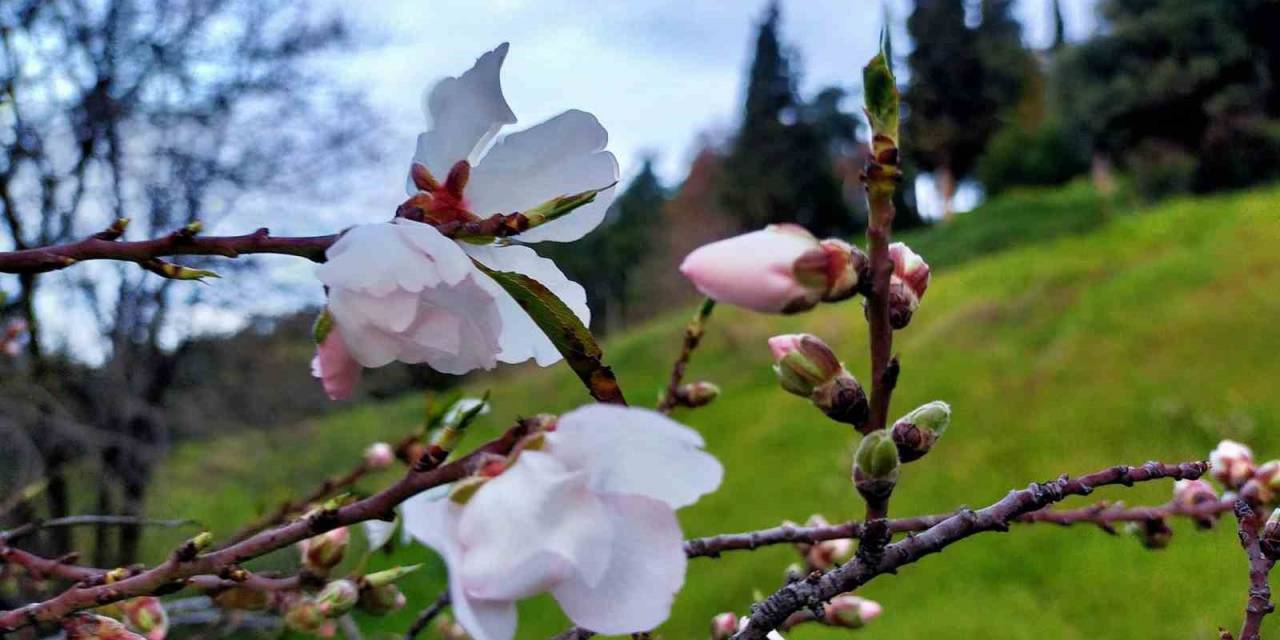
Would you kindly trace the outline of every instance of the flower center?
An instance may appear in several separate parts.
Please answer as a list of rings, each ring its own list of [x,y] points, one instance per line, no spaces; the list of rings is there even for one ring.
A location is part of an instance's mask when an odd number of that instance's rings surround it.
[[[480,218],[470,211],[464,193],[470,174],[470,164],[463,160],[454,164],[442,185],[423,164],[415,163],[411,170],[411,177],[419,192],[408,199],[397,210],[397,216],[437,226],[447,223],[477,222]]]

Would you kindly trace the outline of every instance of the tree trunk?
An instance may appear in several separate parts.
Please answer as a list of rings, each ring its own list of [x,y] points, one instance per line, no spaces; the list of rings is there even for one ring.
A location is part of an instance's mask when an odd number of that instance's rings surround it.
[[[934,175],[937,191],[942,207],[943,220],[948,221],[953,217],[954,213],[953,205],[956,188],[956,183],[954,175],[950,167],[946,165],[942,165],[936,170]]]
[[[1103,195],[1111,195],[1115,190],[1115,185],[1114,174],[1111,162],[1109,158],[1106,154],[1099,152],[1095,152],[1092,157],[1091,162],[1091,176],[1092,182],[1096,190]]]

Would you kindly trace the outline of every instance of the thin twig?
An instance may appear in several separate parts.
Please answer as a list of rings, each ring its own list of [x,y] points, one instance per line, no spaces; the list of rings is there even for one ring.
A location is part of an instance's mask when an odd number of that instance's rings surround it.
[[[1271,592],[1269,584],[1269,574],[1276,561],[1262,552],[1259,536],[1263,521],[1244,500],[1239,499],[1235,501],[1234,512],[1238,522],[1238,534],[1241,545],[1248,559],[1250,584],[1244,620],[1240,633],[1240,640],[1259,640],[1263,618],[1276,609],[1271,601]]]
[[[257,534],[235,545],[203,554],[190,541],[178,549],[166,562],[123,579],[107,584],[72,588],[50,599],[5,612],[0,612],[0,634],[39,623],[59,620],[70,613],[142,595],[165,593],[182,588],[191,577],[199,575],[217,575],[238,570],[241,563],[336,528],[368,520],[389,518],[398,504],[422,491],[461,479],[471,472],[470,466],[475,457],[490,454],[506,455],[530,431],[531,423],[523,421],[504,434],[454,462],[426,471],[412,470],[396,483],[377,494],[336,509],[318,511],[311,516]]]
[[[796,611],[817,606],[840,594],[852,591],[879,575],[895,571],[901,566],[915,562],[956,542],[983,531],[1006,531],[1017,516],[1035,511],[1074,495],[1087,495],[1099,486],[1118,484],[1125,485],[1164,478],[1191,479],[1200,477],[1209,468],[1205,462],[1187,462],[1176,464],[1150,462],[1139,467],[1119,466],[1072,479],[1065,475],[1053,481],[1033,484],[1026,489],[1011,491],[1005,498],[979,511],[963,510],[921,533],[887,546],[878,564],[870,565],[856,558],[828,573],[789,584],[754,606],[747,627],[733,636],[734,640],[762,640]]]
[[[664,414],[670,414],[678,402],[678,390],[693,352],[698,347],[705,331],[705,325],[716,304],[714,300],[708,298],[703,301],[698,310],[685,327],[684,335],[681,352],[673,364],[667,387],[657,406],[657,410]]]
[[[283,522],[291,515],[301,513],[313,505],[324,500],[353,485],[374,469],[368,463],[361,461],[357,466],[343,475],[327,478],[310,493],[299,499],[284,501],[275,511],[264,517],[243,527],[231,536],[222,546],[228,546],[239,542],[269,527]]]
[[[130,516],[108,515],[75,515],[64,517],[28,522],[6,531],[0,532],[0,542],[9,543],[42,529],[84,526],[142,526],[166,528],[174,528],[199,524],[192,520],[186,519],[152,519]]]
[[[1145,522],[1170,517],[1186,517],[1197,522],[1210,521],[1218,515],[1231,510],[1234,504],[1234,500],[1217,500],[1189,508],[1174,502],[1159,506],[1126,508],[1108,503],[1101,503],[1075,509],[1061,510],[1044,509],[1023,514],[1014,519],[1013,523],[1050,523],[1064,526],[1091,524],[1111,533],[1110,523],[1123,522]],[[805,527],[786,525],[742,533],[723,534],[686,540],[684,546],[687,557],[715,557],[726,551],[751,550],[766,546],[781,544],[813,544],[830,540],[863,538],[865,525],[861,522],[847,522],[825,526]],[[957,513],[948,513],[887,520],[888,534],[923,532]]]
[[[424,630],[431,622],[438,615],[450,604],[451,600],[450,592],[447,588],[429,605],[424,609],[419,614],[404,636],[404,640],[414,640],[420,632]]]

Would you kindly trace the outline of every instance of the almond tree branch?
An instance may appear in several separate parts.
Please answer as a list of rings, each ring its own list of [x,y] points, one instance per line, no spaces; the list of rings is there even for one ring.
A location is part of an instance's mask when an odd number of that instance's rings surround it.
[[[120,241],[108,230],[81,240],[54,246],[40,247],[0,253],[0,273],[30,274],[59,270],[86,260],[112,260],[134,262],[143,265],[162,257],[180,255],[214,255],[233,258],[246,254],[279,254],[303,257],[318,262],[323,262],[325,250],[337,240],[338,234],[303,237],[273,237],[265,227],[254,232],[236,236],[198,236],[180,231],[159,238],[137,241]]]
[[[659,412],[669,415],[675,407],[678,401],[678,389],[683,379],[686,368],[694,351],[698,347],[705,331],[705,325],[716,304],[714,300],[708,298],[703,301],[698,310],[686,326],[683,339],[682,350],[673,365],[666,390],[657,406]]]
[[[266,528],[285,521],[290,515],[302,512],[309,506],[333,496],[342,490],[353,485],[375,468],[363,460],[346,474],[327,478],[311,492],[302,498],[284,501],[275,511],[254,522],[244,526],[230,537],[222,546],[226,546],[237,543]]]
[[[1250,585],[1244,620],[1240,633],[1239,640],[1259,640],[1263,618],[1276,609],[1271,601],[1271,592],[1269,584],[1269,574],[1276,561],[1264,554],[1261,548],[1259,533],[1263,525],[1263,519],[1243,500],[1237,499],[1234,506],[1234,513],[1238,522],[1238,536],[1249,562],[1249,573]]]
[[[1223,499],[1188,508],[1173,502],[1158,506],[1128,508],[1110,503],[1101,503],[1075,509],[1063,510],[1044,509],[1023,514],[1013,519],[1013,523],[1049,523],[1067,526],[1082,524],[1093,524],[1112,534],[1111,522],[1144,522],[1171,517],[1186,517],[1198,522],[1210,521],[1218,515],[1233,509],[1234,500]],[[862,539],[866,525],[862,522],[851,521],[827,526],[805,527],[785,525],[753,531],[720,535],[686,540],[684,544],[686,555],[691,558],[702,557],[718,558],[723,552],[754,549],[779,544],[814,544],[825,541],[841,539]],[[889,534],[912,533],[926,530],[957,514],[953,512],[904,518],[890,519],[886,521]]]
[[[963,510],[921,533],[887,546],[877,565],[867,564],[857,558],[825,574],[789,584],[754,606],[747,627],[733,636],[734,640],[764,640],[768,633],[782,625],[791,614],[804,609],[812,609],[838,595],[854,590],[879,575],[895,571],[900,567],[942,550],[948,545],[984,531],[1005,531],[1018,516],[1036,511],[1073,495],[1087,495],[1099,486],[1119,484],[1125,485],[1164,478],[1191,479],[1200,477],[1209,468],[1206,462],[1187,462],[1176,464],[1150,462],[1139,467],[1119,466],[1072,479],[1065,475],[1053,481],[1032,484],[1027,489],[1011,491],[1005,498],[979,511]]]
[[[414,640],[430,623],[435,618],[450,604],[451,600],[450,592],[446,588],[433,602],[420,612],[414,622],[406,632],[404,636],[404,640]]]
[[[174,528],[198,524],[192,520],[184,519],[151,519],[132,516],[108,515],[76,515],[28,522],[6,531],[0,532],[0,544],[8,543],[42,529],[87,526],[145,526],[167,528]]]
[[[505,455],[530,431],[532,423],[523,420],[501,436],[456,461],[428,470],[411,470],[399,481],[379,493],[340,508],[317,511],[309,516],[257,534],[234,545],[204,554],[190,541],[175,551],[166,562],[109,584],[89,586],[75,586],[48,600],[27,605],[18,609],[0,613],[0,634],[39,623],[56,621],[71,613],[138,596],[170,592],[186,587],[192,577],[202,575],[235,575],[241,563],[336,528],[374,519],[386,519],[392,517],[394,507],[410,497],[428,489],[458,480],[471,473],[471,462],[478,456],[490,453]]]

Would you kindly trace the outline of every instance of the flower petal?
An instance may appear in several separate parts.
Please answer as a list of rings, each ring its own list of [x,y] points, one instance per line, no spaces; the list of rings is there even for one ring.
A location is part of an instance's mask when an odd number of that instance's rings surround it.
[[[580,110],[570,110],[526,130],[508,135],[491,149],[472,172],[467,192],[472,210],[481,215],[524,211],[555,197],[606,187],[618,181],[618,164],[612,153],[605,151],[607,133],[594,116]],[[517,238],[522,242],[554,241],[565,242],[581,238],[600,224],[615,195],[615,189],[611,188],[597,195],[595,200],[563,217],[521,233]]]
[[[590,325],[590,313],[582,286],[568,279],[553,261],[539,256],[530,248],[521,246],[467,245],[464,250],[471,256],[491,269],[518,272],[537,280],[564,302],[585,325]],[[481,274],[476,276],[495,299],[502,319],[501,348],[497,359],[507,363],[520,363],[532,358],[541,366],[548,366],[559,361],[563,357],[543,332],[533,321],[525,310],[499,285],[490,278]]]
[[[468,593],[476,597],[513,600],[531,596],[575,575],[593,583],[598,580],[608,561],[609,537],[613,532],[599,498],[588,488],[586,474],[569,470],[549,455],[535,451],[524,451],[510,468],[480,488],[463,509],[458,525],[458,535],[465,549],[460,574]]]
[[[460,508],[446,498],[438,498],[423,492],[404,502],[401,509],[405,532],[439,553],[444,561],[448,572],[452,609],[457,620],[474,640],[512,640],[516,629],[517,615],[514,602],[505,600],[485,600],[470,596],[462,586],[460,564],[463,551],[457,540],[456,531]]]
[[[713,456],[702,450],[703,440],[698,433],[655,411],[595,403],[561,415],[555,431],[547,435],[548,452],[572,469],[587,469],[592,489],[600,492],[643,495],[664,502],[674,508],[685,507],[718,487],[723,477],[723,468]]]
[[[647,631],[661,624],[669,615],[674,596],[683,585],[687,560],[683,550],[682,534],[672,509],[662,502],[641,496],[609,496],[604,502],[614,533],[612,537],[611,562],[598,582],[594,584],[578,579],[570,579],[551,591],[564,611],[575,624],[604,635],[611,635]]]
[[[682,274],[689,278],[700,292],[713,299],[760,312],[779,313],[806,297],[815,298],[819,294],[797,280],[793,264],[805,253],[819,248],[818,241],[806,231],[793,225],[771,225],[763,229],[703,245],[686,256],[679,268]]]
[[[500,80],[501,67],[508,50],[508,43],[503,43],[495,49],[480,56],[473,67],[458,77],[447,77],[436,84],[424,100],[424,111],[428,120],[428,129],[418,137],[414,161],[425,165],[442,182],[450,169],[457,161],[467,160],[474,164],[478,156],[504,125],[515,123],[516,118],[503,96]],[[407,185],[409,195],[415,194],[417,190],[410,178]]]
[[[312,363],[312,375],[320,380],[327,395],[334,400],[342,400],[350,397],[362,374],[362,366],[352,358],[340,331],[331,330],[322,342],[318,345]]]

